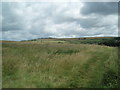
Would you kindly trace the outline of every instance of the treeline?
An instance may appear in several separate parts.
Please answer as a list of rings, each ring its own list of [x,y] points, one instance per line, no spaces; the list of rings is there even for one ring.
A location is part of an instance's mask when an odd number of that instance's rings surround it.
[[[104,45],[116,47],[120,46],[120,37],[114,37],[114,38],[102,40],[102,41],[97,44],[99,45]]]
[[[84,38],[76,40],[71,40],[68,42],[79,44],[77,43],[84,44],[91,44],[104,45],[109,46],[116,47],[120,46],[120,37],[114,37],[106,38],[102,37],[104,38]]]

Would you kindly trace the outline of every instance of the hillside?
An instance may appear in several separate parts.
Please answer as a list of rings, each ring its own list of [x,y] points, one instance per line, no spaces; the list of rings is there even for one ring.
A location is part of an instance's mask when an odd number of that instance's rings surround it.
[[[86,44],[70,43],[69,40],[47,40],[42,39],[42,42],[41,40],[31,41],[13,42],[7,41],[3,41],[2,45],[3,45],[2,51],[3,65],[3,88],[77,88],[81,87],[98,88],[115,88],[119,86],[118,79],[120,79],[119,75],[118,74],[118,56],[117,47],[113,47],[103,46],[91,44]]]
[[[103,45],[107,46],[116,47],[120,46],[120,37],[85,37],[83,38],[44,38],[38,39],[26,40],[29,41],[33,41],[39,43],[37,42],[41,43],[45,43],[48,42],[46,43],[50,42],[48,43],[52,42],[56,43],[54,42],[59,43],[65,43],[80,44],[90,44]]]

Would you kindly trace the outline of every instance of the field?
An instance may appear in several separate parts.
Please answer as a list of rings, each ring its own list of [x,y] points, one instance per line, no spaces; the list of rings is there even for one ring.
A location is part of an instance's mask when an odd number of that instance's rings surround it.
[[[78,88],[82,87],[93,88],[115,88],[119,87],[119,81],[120,77],[118,74],[118,48],[116,47],[112,47],[99,45],[91,44],[82,44],[74,42],[76,41],[61,39],[63,40],[57,39],[59,40],[53,39],[41,39],[43,40],[31,41],[23,41],[19,42],[11,41],[3,41],[2,46],[3,44],[2,51],[2,65],[3,69],[2,76],[3,74],[2,81],[3,88]]]

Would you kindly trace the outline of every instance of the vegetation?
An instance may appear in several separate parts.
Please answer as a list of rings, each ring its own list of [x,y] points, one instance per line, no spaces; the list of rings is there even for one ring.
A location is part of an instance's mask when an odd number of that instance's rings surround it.
[[[90,44],[80,44],[77,42],[81,40],[79,40],[73,41],[75,40],[68,40],[62,39],[63,43],[59,43],[60,40],[58,40],[58,43],[54,42],[48,42],[31,41],[15,42],[3,41],[2,45],[3,45],[2,51],[3,75],[3,88],[77,88],[81,87],[96,88],[116,88],[120,86],[119,84],[120,77],[118,74],[118,68],[119,64],[118,57],[118,47],[111,47],[98,45]]]
[[[115,46],[120,46],[120,37],[115,37],[117,38],[112,38],[108,40],[105,40],[99,43],[99,45],[104,44],[102,45],[112,46],[117,47]]]
[[[73,40],[74,39],[66,39],[64,40],[71,42],[69,43],[80,44],[92,44],[103,45],[115,47],[120,46],[120,37],[111,37],[107,38],[78,38],[77,40],[77,38]]]

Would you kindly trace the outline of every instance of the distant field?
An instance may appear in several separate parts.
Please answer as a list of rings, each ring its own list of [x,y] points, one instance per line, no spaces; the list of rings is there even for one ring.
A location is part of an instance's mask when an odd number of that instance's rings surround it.
[[[2,45],[3,45],[2,51],[2,55],[3,61],[2,59],[3,65],[3,88],[77,88],[81,87],[96,88],[114,88],[119,87],[119,83],[118,79],[120,79],[120,77],[118,74],[118,49],[117,47],[113,47],[103,46],[92,44],[81,44],[77,41],[68,40],[64,39],[41,39],[43,40],[27,41],[17,42],[3,41]]]
[[[38,44],[38,42],[43,43],[65,43],[67,41],[59,40],[58,40],[46,39],[48,40],[41,39],[43,40],[38,40],[33,42],[37,42]]]
[[[53,38],[39,39],[28,40],[29,42],[34,41],[35,44],[35,42],[40,43],[52,43],[50,42],[55,43],[65,43],[80,44],[92,44],[101,45],[112,46],[113,47],[120,46],[120,37],[88,37],[84,38]]]

